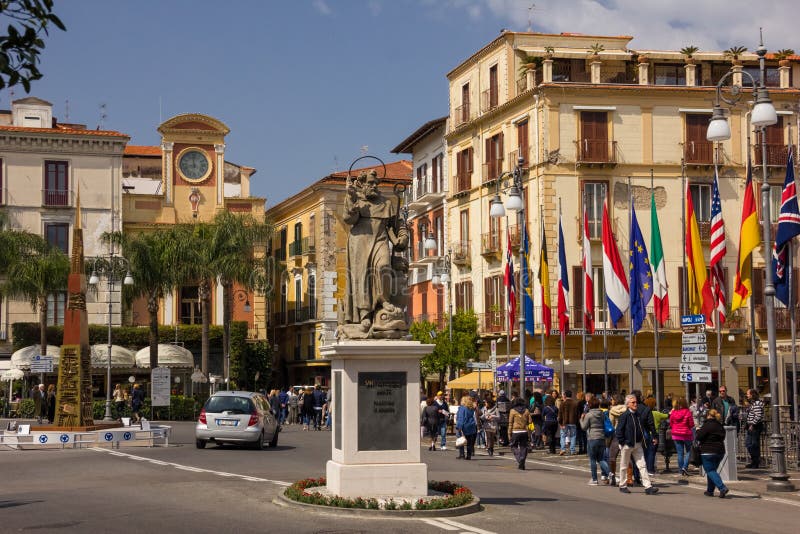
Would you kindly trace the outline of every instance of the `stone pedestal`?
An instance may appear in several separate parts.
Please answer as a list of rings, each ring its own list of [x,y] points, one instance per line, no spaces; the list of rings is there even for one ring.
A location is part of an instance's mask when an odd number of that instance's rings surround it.
[[[698,65],[691,63],[687,63],[685,66],[685,72],[686,86],[697,86],[696,69]]]
[[[333,407],[332,458],[326,465],[327,490],[340,497],[406,497],[427,495],[427,465],[420,461],[420,427],[419,423],[420,385],[419,360],[433,350],[433,345],[424,345],[415,341],[374,340],[350,341],[320,347],[321,356],[331,361],[331,378]]]

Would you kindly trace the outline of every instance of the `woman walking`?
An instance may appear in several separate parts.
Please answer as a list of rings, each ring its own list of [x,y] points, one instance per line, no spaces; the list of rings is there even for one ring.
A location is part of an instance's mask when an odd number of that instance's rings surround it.
[[[491,398],[487,398],[485,402],[485,407],[482,412],[481,417],[483,424],[483,428],[486,435],[486,442],[488,455],[493,457],[494,448],[497,438],[497,434],[500,417],[497,407],[493,400]]]
[[[524,470],[528,449],[528,426],[531,422],[530,412],[525,408],[525,401],[521,398],[517,398],[513,403],[512,408],[509,413],[508,435],[511,448],[518,463],[518,469]]]
[[[46,399],[47,407],[47,418],[50,424],[53,424],[55,420],[56,396],[55,384],[50,384],[47,389],[47,395]]]
[[[599,408],[600,404],[597,398],[593,396],[587,402],[589,411],[581,415],[580,422],[581,428],[586,432],[587,444],[587,451],[590,461],[591,479],[588,484],[594,486],[598,485],[597,470],[598,463],[600,464],[602,477],[605,481],[609,474],[609,468],[608,464],[605,460],[605,453],[604,412]]]
[[[544,407],[542,411],[543,425],[543,429],[550,455],[551,454],[555,455],[556,437],[556,433],[558,429],[558,425],[557,421],[558,417],[558,410],[555,404],[555,399],[552,395],[548,395],[544,402]]]
[[[477,417],[473,399],[468,395],[461,397],[461,402],[456,415],[456,430],[458,435],[463,436],[466,440],[466,444],[457,447],[459,451],[458,459],[470,460],[474,453],[475,442],[478,430]]]
[[[673,408],[669,415],[669,422],[671,430],[671,436],[676,448],[678,460],[678,468],[681,475],[688,478],[689,453],[693,438],[694,418],[685,397],[679,397],[673,401]]]
[[[543,432],[543,410],[544,404],[541,392],[535,390],[530,405],[531,418],[534,428],[532,439],[532,447],[535,449],[539,449],[543,448],[542,436]]]
[[[725,439],[726,433],[721,421],[721,414],[712,408],[707,414],[704,424],[695,434],[700,447],[702,465],[707,477],[707,489],[703,494],[709,497],[713,497],[715,488],[719,489],[719,498],[725,498],[729,491],[717,471],[719,465],[725,454]]]
[[[314,403],[313,390],[309,387],[303,392],[301,402],[302,409],[301,415],[303,422],[303,430],[308,432],[309,426],[314,420]]]
[[[429,451],[436,451],[435,444],[440,423],[440,416],[439,409],[433,401],[433,397],[428,396],[426,399],[426,405],[421,416],[421,426],[427,430],[430,440]]]

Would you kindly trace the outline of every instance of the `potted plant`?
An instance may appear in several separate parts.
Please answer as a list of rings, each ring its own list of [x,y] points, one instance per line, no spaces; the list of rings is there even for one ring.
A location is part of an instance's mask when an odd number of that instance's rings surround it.
[[[781,49],[774,53],[774,57],[778,60],[779,66],[783,67],[787,67],[790,65],[790,61],[788,60],[789,56],[793,56],[796,52],[792,49]]]
[[[649,63],[649,58],[644,54],[639,54],[637,57],[637,62],[641,64],[645,64]]]
[[[552,46],[545,46],[544,49],[545,55],[545,59],[552,59],[554,55],[554,47]]]
[[[599,43],[593,43],[595,44],[591,45],[589,53],[595,58],[599,58],[599,53],[605,50],[605,46]]]
[[[528,71],[537,69],[541,67],[543,60],[541,57],[531,55],[526,53],[522,56],[521,61],[521,65],[519,69],[520,74],[524,75]]]
[[[742,62],[739,58],[740,55],[747,51],[747,47],[739,46],[734,46],[724,51],[724,55],[730,59],[732,64],[735,65],[741,66]]]
[[[694,64],[695,62],[693,55],[699,51],[698,47],[693,45],[689,45],[684,47],[679,52],[684,55],[686,64]]]

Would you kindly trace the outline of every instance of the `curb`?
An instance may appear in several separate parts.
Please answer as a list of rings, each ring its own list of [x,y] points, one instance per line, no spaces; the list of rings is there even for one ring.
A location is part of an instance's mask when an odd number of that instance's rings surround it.
[[[413,517],[417,518],[434,517],[455,517],[475,513],[483,510],[480,504],[480,499],[475,495],[471,503],[454,508],[431,510],[383,510],[348,508],[343,508],[305,503],[292,500],[285,496],[285,490],[279,492],[277,496],[272,502],[276,505],[300,509],[331,513],[346,516],[371,517]]]

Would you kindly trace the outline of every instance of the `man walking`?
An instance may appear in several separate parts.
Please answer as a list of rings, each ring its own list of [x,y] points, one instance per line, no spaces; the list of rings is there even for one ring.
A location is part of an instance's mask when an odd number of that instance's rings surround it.
[[[34,413],[37,419],[38,424],[42,424],[43,418],[47,413],[47,397],[44,384],[39,384],[34,393],[33,392],[34,406]]]
[[[711,402],[711,407],[721,414],[723,425],[728,426],[736,426],[738,432],[739,409],[735,399],[727,395],[727,390],[726,386],[720,386],[719,391],[718,389],[719,395]]]
[[[751,459],[750,463],[744,467],[754,469],[759,468],[760,462],[760,440],[764,425],[764,406],[763,402],[759,397],[757,391],[753,389],[748,389],[746,396],[749,404],[746,417],[746,447]]]
[[[657,440],[648,443],[645,439],[645,433],[643,424],[637,410],[638,401],[635,395],[631,394],[626,397],[626,405],[627,409],[620,417],[616,429],[616,436],[621,452],[621,456],[619,480],[619,488],[621,493],[631,493],[627,486],[627,470],[629,462],[633,459],[640,471],[646,495],[652,495],[658,492],[658,488],[653,487],[646,467],[643,448],[656,446]]]
[[[564,394],[564,399],[558,412],[558,421],[561,432],[561,450],[560,455],[570,454],[574,456],[576,447],[576,427],[578,419],[578,410],[576,401],[572,398],[573,394],[571,390],[566,390]]]
[[[440,450],[446,450],[446,445],[447,425],[449,418],[449,407],[446,401],[444,400],[442,391],[438,391],[434,401],[434,403],[438,409],[439,419],[438,431],[441,437]]]

